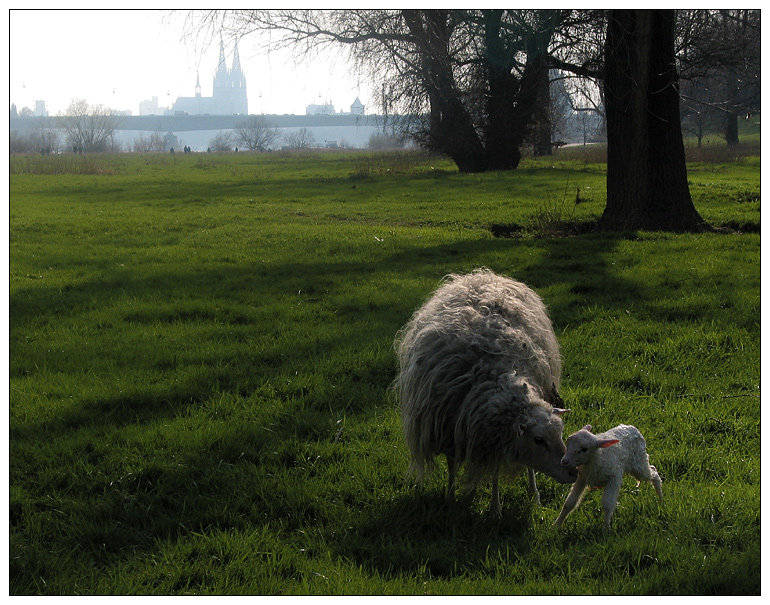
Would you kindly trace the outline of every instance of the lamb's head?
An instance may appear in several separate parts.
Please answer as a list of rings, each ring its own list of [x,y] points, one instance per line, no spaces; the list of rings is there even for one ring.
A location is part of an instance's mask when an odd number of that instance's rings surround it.
[[[582,429],[569,436],[566,443],[566,451],[561,460],[561,465],[566,468],[576,468],[589,462],[599,449],[611,446],[619,442],[617,439],[601,439],[591,432],[593,426],[589,425],[585,425]]]
[[[566,450],[563,438],[563,422],[561,416],[569,410],[559,408],[555,408],[544,402],[539,402],[529,408],[529,417],[526,421],[515,423],[513,429],[517,462],[525,465],[550,476],[561,483],[573,483],[578,475],[574,469],[561,466],[561,460]]]

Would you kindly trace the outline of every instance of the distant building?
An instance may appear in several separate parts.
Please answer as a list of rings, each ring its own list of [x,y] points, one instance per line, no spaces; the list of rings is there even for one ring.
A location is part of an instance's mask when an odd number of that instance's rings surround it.
[[[338,114],[335,111],[334,105],[330,103],[322,104],[311,104],[306,106],[306,115],[363,115],[365,107],[357,96],[355,100],[351,105],[349,114],[341,110]]]
[[[306,115],[335,115],[335,110],[333,104],[328,103],[326,104],[311,104],[306,106]]]
[[[355,101],[351,104],[350,109],[350,113],[354,115],[363,115],[365,107],[360,101],[359,97],[356,97]]]
[[[158,106],[158,96],[154,96],[149,100],[141,101],[139,105],[139,116],[160,115],[164,115],[168,112],[166,108],[162,108]]]
[[[173,149],[175,151],[179,149],[179,144],[178,137],[172,132],[168,132],[163,138],[164,151],[168,152]]]
[[[46,102],[42,100],[36,100],[35,103],[34,116],[40,116],[45,117],[49,115],[46,106]]]
[[[248,115],[246,80],[241,67],[237,43],[235,44],[232,68],[228,70],[225,60],[224,44],[221,42],[218,68],[214,76],[212,97],[201,97],[200,76],[197,77],[194,97],[179,97],[174,104],[170,113],[174,115]]]

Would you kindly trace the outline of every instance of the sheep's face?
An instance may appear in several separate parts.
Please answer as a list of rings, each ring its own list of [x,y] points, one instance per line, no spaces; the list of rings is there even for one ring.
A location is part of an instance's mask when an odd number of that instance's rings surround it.
[[[524,424],[517,424],[514,428],[514,433],[516,437],[517,462],[544,473],[563,483],[573,483],[578,475],[574,469],[562,466],[561,461],[566,449],[562,436],[563,430],[563,422],[560,416],[565,411],[555,408],[551,411],[550,406],[538,408],[528,423]]]

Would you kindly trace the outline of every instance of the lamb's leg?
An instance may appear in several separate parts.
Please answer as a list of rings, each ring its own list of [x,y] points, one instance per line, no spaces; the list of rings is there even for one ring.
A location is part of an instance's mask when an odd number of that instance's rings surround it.
[[[540,505],[541,503],[536,481],[535,472],[533,468],[528,468],[528,491],[536,505]]]
[[[642,481],[648,482],[653,485],[660,500],[663,501],[662,486],[662,480],[655,466],[651,465],[645,460],[645,462],[639,465],[637,469],[632,472],[633,476],[637,479],[637,486]]]
[[[447,455],[446,456],[448,467],[448,484],[446,497],[448,502],[451,503],[455,500],[456,477],[457,467],[454,457]]]
[[[499,483],[498,472],[495,471],[492,478],[491,499],[489,511],[490,515],[499,519],[502,515],[499,493]]]
[[[622,483],[622,477],[611,479],[604,488],[604,493],[602,499],[602,507],[604,515],[604,525],[605,529],[609,529],[611,524],[612,517],[616,508]]]
[[[568,515],[579,506],[586,488],[586,483],[583,477],[579,473],[577,480],[573,485],[558,517],[554,524],[555,527],[560,528]]]

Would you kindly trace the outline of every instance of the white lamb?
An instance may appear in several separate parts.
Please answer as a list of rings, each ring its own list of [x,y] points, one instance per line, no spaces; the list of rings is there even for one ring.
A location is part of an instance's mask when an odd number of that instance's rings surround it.
[[[662,501],[662,481],[655,467],[650,465],[645,441],[642,435],[634,426],[620,425],[604,433],[596,435],[591,433],[592,425],[587,425],[573,434],[566,441],[567,451],[561,462],[563,466],[578,469],[578,477],[572,488],[554,525],[560,528],[566,518],[580,503],[587,487],[604,487],[602,502],[605,528],[609,528],[617,503],[623,476],[630,473],[639,482],[644,481],[651,482]]]

